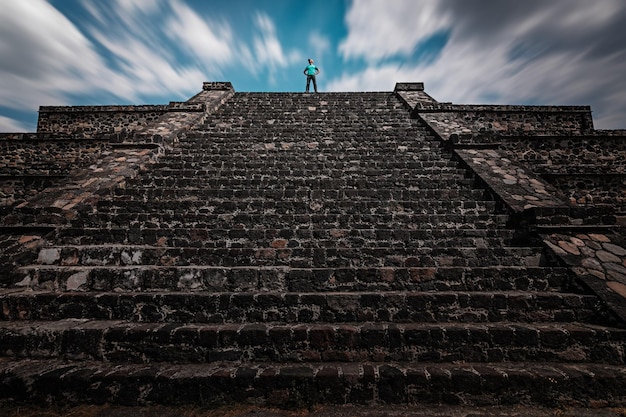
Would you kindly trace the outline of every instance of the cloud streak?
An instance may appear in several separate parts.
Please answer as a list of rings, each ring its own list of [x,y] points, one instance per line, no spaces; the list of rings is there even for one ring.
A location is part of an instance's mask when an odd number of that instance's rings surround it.
[[[303,57],[297,50],[285,50],[277,36],[275,24],[269,16],[261,12],[255,13],[253,38],[249,43],[234,36],[234,31],[228,22],[222,19],[204,16],[181,1],[145,0],[115,0],[115,4],[86,1],[82,3],[89,18],[81,29],[45,0],[7,2],[0,15],[0,54],[11,59],[0,60],[0,90],[3,98],[2,107],[33,111],[40,105],[62,105],[71,103],[71,97],[76,95],[106,97],[120,101],[134,103],[164,93],[171,99],[181,98],[195,93],[203,81],[223,78],[231,69],[240,68],[256,77],[260,71],[273,80],[275,70],[292,64]],[[4,116],[0,121],[0,131],[9,131],[24,124]]]
[[[438,0],[426,0],[418,1],[404,0],[384,2],[376,0],[354,0],[346,15],[346,24],[349,30],[347,38],[340,43],[339,51],[345,60],[356,58],[362,58],[371,63],[375,62],[390,56],[397,55],[408,57],[419,42],[442,29],[447,28],[450,24],[448,14],[440,12]]]
[[[36,109],[41,102],[54,101],[60,91],[71,92],[81,88],[85,82],[90,83],[90,76],[96,72],[97,65],[102,65],[99,57],[95,54],[87,38],[80,33],[68,19],[43,0],[4,3],[0,21],[0,55],[4,57],[0,62],[0,93],[5,107]]]
[[[346,16],[348,36],[339,48],[345,59],[359,58],[369,62],[391,57],[407,58],[417,46],[439,31],[449,31],[450,38],[437,58],[432,63],[415,61],[410,65],[391,64],[371,65],[359,72],[346,73],[332,82],[332,89],[388,88],[391,80],[424,80],[429,93],[439,100],[466,103],[591,104],[597,116],[596,125],[607,128],[625,127],[626,101],[626,48],[623,41],[626,37],[626,3],[618,0],[599,0],[592,2],[581,0],[531,0],[520,2],[496,0],[396,1],[383,4],[374,0],[355,0]],[[418,24],[406,23],[406,16],[411,16]],[[378,33],[373,39],[370,33]]]
[[[94,0],[25,0],[6,2],[0,12],[0,132],[26,126],[25,114],[34,115],[39,105],[142,103],[183,99],[196,93],[204,80],[224,80],[261,90],[304,87],[301,74],[306,58],[313,57],[323,70],[319,83],[322,91],[390,91],[398,81],[425,81],[427,91],[438,100],[460,103],[515,104],[591,104],[597,128],[625,128],[626,104],[626,3],[622,0],[524,0],[395,0],[387,3],[377,0],[354,0],[348,4],[335,5],[330,14],[328,4],[295,7],[272,0],[257,0],[243,16],[239,8],[222,1],[207,7],[205,3],[188,0],[112,0],[108,3]],[[308,23],[312,11],[317,18],[314,25]],[[321,21],[331,14],[333,20]]]

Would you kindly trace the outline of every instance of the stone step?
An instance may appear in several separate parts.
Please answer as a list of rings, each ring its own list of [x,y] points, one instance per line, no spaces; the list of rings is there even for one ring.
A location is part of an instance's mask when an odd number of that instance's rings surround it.
[[[221,266],[225,267],[244,266],[285,266],[298,268],[377,267],[438,267],[442,266],[477,267],[488,265],[515,266],[542,266],[542,249],[533,247],[496,247],[492,248],[454,247],[429,248],[425,247],[406,247],[388,245],[380,247],[341,247],[336,244],[331,247],[314,247],[296,246],[296,240],[289,246],[288,240],[280,239],[273,245],[262,247],[239,247],[219,248],[130,245],[50,246],[44,248],[39,252],[39,265],[125,266]]]
[[[206,213],[209,219],[211,215],[248,216],[288,217],[300,215],[355,216],[383,216],[387,215],[399,219],[404,217],[407,223],[434,224],[453,223],[496,222],[497,216],[486,210],[482,210],[476,213],[452,213],[448,210],[442,213],[433,213],[427,202],[420,201],[361,200],[357,206],[350,200],[300,200],[296,199],[281,201],[282,200],[256,199],[242,200],[225,198],[212,200],[210,196],[202,197],[199,192],[196,197],[182,198],[171,196],[158,199],[154,198],[137,198],[121,197],[98,201],[97,205],[98,211],[109,211],[113,210],[117,213],[134,213],[141,212],[152,213],[175,209],[179,211],[187,211],[189,215],[199,217]]]
[[[149,202],[127,202],[123,204],[107,201],[98,202],[98,211],[87,217],[72,219],[71,224],[75,227],[151,227],[168,228],[185,227],[203,229],[249,229],[253,228],[274,229],[352,228],[367,229],[392,229],[403,228],[407,230],[424,231],[435,229],[444,229],[455,230],[461,235],[465,233],[486,230],[498,230],[507,224],[509,216],[505,214],[500,215],[486,214],[477,215],[439,214],[434,215],[406,213],[366,214],[357,211],[346,213],[331,213],[320,209],[304,213],[248,213],[226,210],[222,213],[215,213],[214,207],[201,201],[187,201]],[[18,214],[14,214],[13,220],[15,224],[21,220]],[[67,219],[58,217],[59,222],[68,223]]]
[[[596,295],[548,292],[506,291],[456,292],[326,292],[208,292],[204,291],[188,292],[124,291],[118,287],[117,291],[77,292],[61,292],[4,290],[0,291],[0,301],[3,307],[0,316],[2,320],[39,320],[86,319],[125,320],[138,322],[255,323],[285,322],[290,323],[332,323],[361,322],[423,323],[491,323],[503,321],[532,323],[571,322],[593,323],[603,319],[605,312],[599,308]]]
[[[303,107],[298,103],[280,103],[273,109],[268,109],[264,106],[262,111],[256,112],[253,105],[240,106],[235,102],[230,102],[219,109],[198,126],[219,129],[234,129],[251,126],[257,128],[274,125],[292,127],[300,127],[304,130],[310,130],[311,126],[336,127],[342,131],[354,130],[367,126],[376,131],[385,131],[410,126],[423,129],[425,124],[418,119],[411,119],[409,109],[396,106],[394,102],[385,107],[379,106],[374,110],[369,103],[356,108],[339,105],[335,110],[328,107],[316,105]]]
[[[285,135],[298,140],[304,140],[317,137],[330,141],[335,141],[339,142],[360,137],[366,140],[379,137],[390,138],[416,136],[414,132],[419,132],[421,136],[427,134],[423,125],[419,121],[408,118],[408,112],[393,114],[389,112],[383,116],[385,120],[373,120],[362,116],[349,118],[341,116],[334,117],[322,112],[310,111],[294,113],[284,116],[279,113],[255,115],[251,114],[243,121],[240,115],[225,112],[217,113],[208,121],[194,126],[194,132],[211,133],[215,135],[237,133],[243,130],[248,130],[256,132],[265,132],[268,137]]]
[[[37,359],[94,360],[116,363],[150,363],[159,362],[182,363],[231,362],[240,363],[288,362],[293,363],[326,362],[425,362],[440,363],[461,361],[480,363],[523,362],[603,363],[623,366],[625,362],[626,330],[579,323],[563,323],[533,324],[501,322],[480,324],[448,323],[437,324],[419,323],[380,323],[304,324],[268,323],[252,324],[160,323],[135,323],[124,321],[70,319],[53,322],[40,321],[0,322],[0,356],[18,360],[27,358]]]
[[[537,229],[547,231],[551,229],[554,230],[561,228],[570,228],[574,231],[578,226],[582,232],[589,226],[602,228],[604,226],[617,224],[618,217],[614,205],[605,205],[597,204],[590,206],[574,206],[552,207],[536,207],[529,210],[533,216],[534,223]]]
[[[347,123],[340,118],[313,118],[308,115],[304,115],[300,118],[285,118],[262,115],[258,117],[253,116],[244,121],[237,120],[237,116],[226,114],[215,114],[211,121],[194,126],[181,141],[192,141],[196,138],[207,139],[217,139],[234,137],[245,131],[254,133],[252,138],[266,141],[286,139],[293,143],[309,143],[313,140],[319,141],[320,145],[325,146],[348,144],[358,146],[364,143],[379,144],[384,147],[386,143],[404,143],[412,140],[418,143],[432,144],[436,146],[440,145],[433,134],[429,132],[427,128],[417,120],[410,119],[406,115],[387,115],[388,121],[374,122],[363,119],[356,119]]]
[[[328,109],[329,118],[342,116],[351,120],[356,119],[354,112],[359,111],[374,120],[383,116],[390,110],[394,110],[398,113],[403,112],[408,115],[408,108],[395,95],[387,93],[361,93],[357,95],[348,93],[325,93],[313,95],[309,95],[294,93],[238,93],[218,109],[218,113],[225,113],[232,112],[236,115],[250,114],[252,118],[256,115],[276,113],[287,117],[301,113],[311,113],[307,107],[298,106],[302,104],[317,104],[320,109]]]
[[[238,153],[242,153],[259,156],[269,154],[277,157],[282,153],[292,161],[308,156],[314,160],[323,156],[328,160],[348,161],[353,160],[372,160],[382,156],[394,157],[403,160],[419,160],[450,159],[443,150],[430,145],[424,146],[424,142],[415,140],[417,133],[407,133],[408,137],[403,140],[389,140],[385,138],[362,138],[362,142],[333,141],[329,143],[315,138],[308,138],[306,142],[302,141],[294,141],[293,133],[283,137],[277,136],[267,138],[266,135],[276,135],[276,131],[259,132],[246,129],[239,134],[227,135],[218,133],[219,139],[213,135],[205,140],[198,138],[194,141],[188,139],[180,145],[180,151],[209,153],[215,151],[216,155],[234,155]],[[333,156],[327,154],[341,154]]]
[[[443,173],[438,170],[427,175],[411,170],[375,170],[365,169],[349,171],[343,170],[330,170],[317,172],[300,167],[296,169],[273,170],[268,168],[257,172],[239,169],[215,169],[211,170],[201,169],[187,170],[189,175],[180,176],[184,180],[194,177],[202,184],[212,181],[227,180],[231,178],[242,180],[246,179],[251,181],[260,180],[283,183],[285,188],[289,188],[292,182],[300,183],[304,182],[319,183],[326,181],[328,185],[348,184],[368,186],[367,188],[380,188],[375,185],[380,182],[384,184],[398,184],[398,187],[410,187],[414,190],[463,186],[471,186],[472,179],[463,176],[456,172]],[[168,173],[162,173],[154,177],[161,178]]]
[[[195,159],[206,159],[208,155],[227,161],[233,160],[237,155],[244,154],[249,155],[254,161],[265,157],[272,161],[284,160],[288,162],[309,156],[309,162],[320,161],[331,163],[361,162],[375,161],[377,155],[386,155],[395,157],[387,161],[377,160],[378,164],[393,163],[393,159],[400,161],[424,162],[429,161],[452,161],[452,155],[436,141],[421,137],[419,132],[407,132],[402,139],[397,137],[398,131],[388,137],[366,137],[366,132],[358,133],[355,138],[331,140],[311,133],[306,139],[298,138],[303,132],[290,132],[277,135],[275,129],[261,132],[243,128],[241,131],[228,133],[222,132],[192,132],[172,151],[171,156]],[[332,137],[336,137],[336,133],[331,133]]]
[[[175,177],[185,181],[191,179],[209,179],[214,177],[259,180],[283,180],[287,188],[292,181],[309,181],[313,183],[330,180],[341,181],[354,181],[358,179],[374,182],[378,180],[390,183],[389,179],[397,178],[398,184],[404,184],[403,181],[412,180],[420,182],[411,188],[418,189],[424,184],[456,179],[460,180],[468,178],[464,170],[446,167],[439,167],[415,169],[407,168],[390,169],[361,167],[347,168],[326,168],[322,169],[310,168],[296,162],[291,165],[283,165],[279,167],[254,167],[218,166],[212,167],[201,162],[190,162],[178,160],[161,161],[161,166],[151,168],[149,175],[134,178],[133,181],[139,181],[153,178],[162,179]]]
[[[69,219],[66,212],[59,208],[47,205],[42,207],[32,207],[28,206],[20,207],[12,207],[9,214],[4,215],[0,219],[0,226],[5,227],[17,227],[22,226],[34,229],[48,229],[69,223]]]
[[[286,163],[293,164],[293,159],[287,155],[283,156],[278,155],[257,160],[248,159],[244,160],[240,158],[227,155],[219,155],[219,157],[209,154],[184,152],[178,147],[149,166],[172,175],[179,175],[182,173],[171,169],[169,164],[184,163],[190,166],[190,174],[201,172],[195,170],[209,170],[220,169],[269,170],[273,171],[284,168]],[[440,159],[416,160],[414,156],[404,160],[395,159],[382,161],[374,159],[363,159],[345,160],[345,158],[336,158],[332,156],[319,156],[298,162],[314,170],[321,171],[332,169],[339,170],[359,170],[364,168],[375,169],[407,169],[419,174],[423,170],[429,171],[434,170],[451,171],[465,173],[465,169],[459,167],[457,161]],[[160,172],[151,172],[152,176]]]
[[[181,140],[191,144],[196,139],[206,139],[204,143],[209,143],[212,138],[218,139],[241,137],[243,140],[268,143],[272,141],[296,144],[309,144],[316,143],[323,149],[331,149],[342,150],[344,146],[349,149],[369,144],[376,145],[382,148],[395,144],[430,144],[434,147],[440,145],[437,141],[435,136],[425,131],[423,126],[412,124],[410,119],[402,120],[398,119],[396,124],[370,123],[363,120],[357,120],[344,127],[345,121],[338,119],[304,117],[290,120],[264,115],[265,119],[258,119],[241,122],[234,119],[229,115],[216,115],[212,122],[194,126],[193,130]],[[241,135],[248,131],[251,135]]]
[[[157,167],[165,166],[176,161],[183,163],[199,163],[212,161],[213,165],[218,162],[231,163],[236,162],[243,163],[242,156],[252,163],[267,160],[270,166],[282,163],[292,167],[295,160],[317,166],[321,163],[329,167],[339,167],[343,165],[366,165],[370,167],[384,167],[388,165],[392,168],[397,165],[400,169],[405,164],[414,169],[423,168],[458,166],[449,154],[442,150],[414,146],[410,148],[406,145],[397,145],[395,149],[384,152],[386,159],[381,159],[376,150],[371,148],[343,150],[338,154],[336,149],[326,151],[315,148],[315,143],[309,145],[312,149],[289,149],[290,143],[247,143],[238,138],[232,138],[231,141],[239,141],[240,145],[220,146],[217,142],[211,145],[196,143],[183,145],[168,153],[165,159],[155,163]]]
[[[55,241],[60,245],[94,245],[105,244],[166,245],[177,247],[244,247],[248,246],[261,247],[334,247],[338,246],[353,247],[383,247],[383,242],[389,246],[437,248],[448,247],[489,247],[512,246],[515,231],[504,229],[493,229],[459,232],[453,229],[410,230],[406,229],[384,229],[308,228],[264,229],[255,227],[250,229],[218,229],[177,227],[171,228],[148,227],[144,222],[140,226],[87,228],[83,227],[68,227],[59,229]]]
[[[270,122],[274,120],[278,122],[285,122],[301,120],[318,122],[325,121],[343,121],[345,126],[352,124],[360,125],[364,118],[374,125],[381,125],[386,122],[390,127],[395,123],[407,123],[408,120],[416,122],[418,121],[409,119],[410,110],[395,98],[373,100],[356,102],[347,100],[342,101],[331,98],[327,100],[312,100],[298,97],[292,100],[289,98],[285,101],[259,100],[253,99],[245,101],[240,101],[241,97],[236,97],[235,100],[226,103],[214,114],[221,119],[227,118],[242,125],[249,124],[256,124],[261,121]],[[264,119],[264,115],[273,119]],[[204,123],[209,124],[211,119]]]
[[[392,291],[493,291],[502,290],[559,291],[570,284],[571,278],[566,268],[531,266],[495,266],[473,267],[447,266],[443,267],[325,268],[255,267],[175,266],[148,267],[144,265],[124,266],[44,266],[32,264],[16,270],[14,281],[35,290],[44,290],[54,288],[60,291],[85,290],[106,291],[122,290],[129,291],[156,290],[165,291],[248,291],[319,292]],[[66,263],[74,259],[64,259]]]
[[[220,198],[239,199],[262,198],[339,200],[354,199],[407,201],[415,204],[424,199],[429,206],[471,205],[486,204],[486,201],[477,201],[464,196],[483,195],[484,190],[468,191],[458,192],[464,197],[448,200],[433,198],[443,181],[448,182],[454,189],[459,182],[459,178],[441,178],[436,181],[426,180],[417,178],[400,180],[386,179],[379,181],[372,179],[342,179],[338,178],[312,179],[301,177],[285,178],[281,179],[264,176],[246,178],[197,176],[195,179],[190,177],[169,178],[147,178],[127,183],[124,188],[114,189],[114,195],[125,196],[177,195],[199,195]],[[400,181],[406,181],[407,186],[403,187]]]
[[[110,200],[112,204],[119,206],[139,204],[161,207],[168,204],[189,202],[193,205],[202,204],[214,213],[259,213],[286,214],[322,211],[330,214],[335,213],[358,212],[370,214],[400,213],[433,216],[491,216],[496,206],[496,202],[464,202],[454,208],[424,200],[396,200],[389,198],[383,198],[384,192],[379,196],[374,196],[369,193],[332,192],[326,193],[306,190],[302,192],[294,190],[214,190],[192,189],[160,189],[118,191]],[[337,194],[337,199],[332,198],[332,194]]]
[[[261,119],[238,122],[229,115],[215,115],[211,122],[193,126],[179,142],[184,147],[209,146],[213,143],[222,143],[224,147],[238,146],[241,142],[287,144],[301,150],[318,148],[323,150],[340,152],[368,148],[392,149],[399,145],[408,146],[412,148],[445,152],[445,148],[436,135],[432,134],[424,125],[417,121],[409,119],[397,120],[391,123],[369,123],[364,120],[356,120],[347,124],[342,120],[302,118],[296,121],[265,116]]]
[[[239,192],[258,192],[262,190],[282,191],[293,194],[297,192],[304,193],[309,192],[313,195],[330,195],[335,194],[344,196],[355,195],[368,195],[380,196],[388,194],[398,199],[405,195],[409,199],[420,199],[427,195],[430,200],[439,193],[444,196],[443,201],[448,195],[468,197],[477,196],[481,199],[484,193],[484,189],[474,189],[469,187],[470,180],[455,176],[430,179],[391,177],[385,178],[351,177],[346,176],[337,178],[325,177],[285,177],[281,178],[274,175],[254,175],[246,176],[239,174],[229,176],[220,174],[213,176],[198,175],[194,177],[189,175],[181,176],[156,175],[140,179],[133,179],[126,184],[128,189],[166,187],[192,188],[189,192],[197,191],[199,197],[218,190],[223,193],[233,189]]]
[[[424,124],[418,120],[409,118],[409,110],[385,109],[381,111],[378,118],[368,117],[367,112],[342,109],[335,114],[315,106],[300,108],[293,111],[283,105],[280,111],[255,113],[249,109],[224,108],[214,114],[205,121],[193,127],[198,130],[225,131],[236,131],[242,129],[270,129],[274,127],[278,130],[283,130],[288,132],[298,130],[312,134],[334,133],[338,136],[355,136],[354,132],[364,131],[370,134],[382,134],[399,129],[424,129]]]
[[[97,203],[98,211],[79,217],[68,217],[62,210],[51,207],[25,208],[14,209],[12,213],[3,217],[1,225],[5,227],[27,226],[31,228],[47,228],[70,224],[76,227],[131,227],[135,226],[169,228],[184,227],[204,229],[243,229],[252,228],[275,229],[351,228],[364,229],[392,229],[403,228],[407,230],[426,231],[433,229],[444,229],[455,230],[463,234],[506,227],[510,217],[506,214],[488,214],[472,215],[451,214],[379,213],[363,213],[356,210],[348,210],[344,213],[335,213],[315,205],[310,206],[310,211],[302,213],[282,213],[272,210],[268,213],[250,213],[227,210],[228,206],[223,206],[225,212],[216,214],[214,206],[202,201],[183,201],[149,202],[127,201],[123,204],[107,200],[101,200]]]
[[[387,168],[378,164],[368,165],[366,161],[349,165],[344,163],[325,163],[323,167],[318,164],[311,164],[310,159],[300,160],[294,158],[289,162],[269,164],[264,166],[253,163],[232,163],[216,156],[210,161],[187,158],[177,158],[173,156],[150,166],[150,175],[159,178],[174,176],[185,178],[197,177],[224,176],[232,175],[239,178],[244,174],[250,174],[251,179],[255,179],[260,176],[274,178],[304,178],[309,180],[334,179],[351,179],[363,177],[370,179],[397,177],[401,179],[407,178],[424,179],[430,179],[435,182],[440,179],[459,178],[467,177],[465,169],[443,164],[419,167],[414,163],[394,164],[398,167]],[[254,161],[264,159],[242,154],[238,159],[241,161],[245,160]],[[434,161],[426,161],[430,164]]]
[[[104,403],[132,406],[154,404],[208,406],[247,404],[301,408],[322,404],[462,404],[466,405],[503,404],[532,404],[549,407],[566,407],[584,400],[622,407],[626,402],[626,371],[624,366],[601,364],[525,363],[502,362],[497,364],[467,363],[315,363],[297,364],[267,363],[232,365],[222,363],[188,364],[121,364],[96,361],[67,362],[62,360],[15,360],[9,358],[0,361],[1,397],[35,404]]]

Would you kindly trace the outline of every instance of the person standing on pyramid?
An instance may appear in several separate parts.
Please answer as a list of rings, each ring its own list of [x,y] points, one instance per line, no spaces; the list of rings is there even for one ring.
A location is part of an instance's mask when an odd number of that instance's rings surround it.
[[[304,74],[307,78],[306,87],[306,93],[308,93],[311,80],[313,81],[313,85],[315,93],[317,93],[316,75],[320,74],[320,69],[315,65],[313,59],[309,58],[308,61],[308,66],[304,70]]]

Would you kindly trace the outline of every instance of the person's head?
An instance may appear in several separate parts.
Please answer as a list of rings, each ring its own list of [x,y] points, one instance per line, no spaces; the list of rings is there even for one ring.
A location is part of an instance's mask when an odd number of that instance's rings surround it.
[[[308,60],[309,64],[313,64],[314,60],[313,62],[313,59],[309,58]]]

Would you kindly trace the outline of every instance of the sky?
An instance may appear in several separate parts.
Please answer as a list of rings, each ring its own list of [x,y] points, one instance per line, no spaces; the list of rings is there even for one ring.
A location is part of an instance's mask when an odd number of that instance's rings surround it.
[[[201,91],[203,81],[230,81],[236,91],[304,92],[306,80],[302,72],[311,57],[322,71],[317,77],[319,92],[346,91],[393,91],[396,82],[424,82],[426,92],[439,101],[468,104],[590,105],[596,129],[626,129],[626,0],[238,0],[0,0],[0,132],[35,132],[38,106],[144,104],[160,104],[186,100]]]

